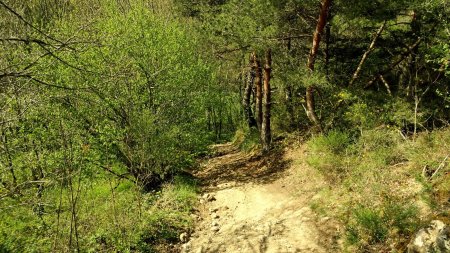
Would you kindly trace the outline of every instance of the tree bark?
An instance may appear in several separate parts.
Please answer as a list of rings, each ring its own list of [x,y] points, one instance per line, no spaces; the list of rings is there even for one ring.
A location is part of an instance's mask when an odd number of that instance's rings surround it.
[[[316,29],[314,33],[313,39],[313,43],[308,59],[308,68],[312,73],[314,70],[315,60],[319,47],[322,33],[327,22],[329,8],[331,7],[332,0],[323,0]],[[310,120],[315,124],[319,131],[322,131],[321,125],[319,120],[314,110],[315,106],[314,101],[314,92],[315,88],[312,84],[307,88],[306,93],[307,115]]]
[[[253,66],[255,73],[256,99],[255,107],[256,121],[259,130],[261,131],[262,119],[262,80],[261,65],[259,60],[257,57],[256,53],[253,53],[254,57],[253,58]]]
[[[332,0],[323,0],[319,17],[315,32],[314,33],[313,39],[313,43],[308,59],[308,67],[311,71],[314,70],[315,58],[317,54],[319,47],[322,33],[327,22],[328,13]]]
[[[314,93],[315,87],[311,85],[307,88],[306,93],[307,114],[308,118],[312,121],[320,132],[322,132],[322,129],[320,121],[317,116],[315,112],[315,106]]]
[[[266,56],[264,70],[264,91],[263,104],[264,108],[262,122],[261,134],[261,138],[263,146],[263,152],[267,152],[270,150],[271,140],[271,128],[270,124],[271,110],[271,90],[270,86],[271,72],[271,68],[272,60],[271,51],[270,49],[266,51]]]
[[[244,90],[243,99],[243,107],[246,120],[248,124],[249,128],[255,127],[257,125],[251,107],[251,97],[252,91],[254,84],[253,84],[255,80],[255,72],[253,68],[249,72],[248,76],[248,80],[246,80],[246,85]],[[253,53],[250,57],[250,62],[252,65],[253,59]]]
[[[389,95],[392,96],[392,94],[389,84],[381,74],[379,77],[382,82],[386,88]]]

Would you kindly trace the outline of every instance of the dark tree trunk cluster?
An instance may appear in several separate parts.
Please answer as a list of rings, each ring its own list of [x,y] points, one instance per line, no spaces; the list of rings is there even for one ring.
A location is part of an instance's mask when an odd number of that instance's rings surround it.
[[[255,80],[256,74],[256,73],[252,67],[249,73],[248,72],[248,77],[245,81],[245,85],[243,99],[243,103],[244,115],[249,127],[249,128],[256,127],[257,125],[256,120],[253,114],[253,112],[251,108],[251,97],[253,89],[253,84]],[[250,63],[254,62],[253,61],[253,53],[250,57]]]
[[[244,115],[250,129],[256,126],[260,134],[261,143],[263,147],[263,151],[265,152],[269,151],[271,142],[270,112],[271,110],[271,90],[270,86],[272,58],[270,49],[266,52],[264,68],[262,67],[261,62],[254,51],[250,57],[250,61],[251,69],[248,75],[249,77],[244,90],[243,101]],[[254,115],[253,113],[251,103],[251,97],[253,88],[255,89],[254,96],[255,101],[254,106]]]
[[[271,90],[270,86],[271,72],[271,66],[272,60],[271,51],[270,49],[266,51],[266,56],[264,68],[264,83],[263,90],[264,94],[263,99],[263,109],[264,107],[263,114],[261,132],[261,138],[264,152],[268,152],[270,148],[271,140],[271,129],[270,125],[271,109]]]

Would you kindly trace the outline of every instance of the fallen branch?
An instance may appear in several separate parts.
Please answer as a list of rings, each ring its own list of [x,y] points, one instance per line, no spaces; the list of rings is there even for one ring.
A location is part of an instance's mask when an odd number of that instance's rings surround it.
[[[119,174],[115,172],[111,169],[106,166],[99,164],[97,164],[99,167],[116,176],[119,178],[124,179],[126,179],[134,183],[136,183],[136,181],[128,177],[125,176],[130,174],[129,173],[121,174]]]
[[[366,89],[373,85],[374,83],[379,77],[384,75],[388,73],[399,64],[404,60],[405,60],[407,56],[409,56],[412,51],[422,42],[422,38],[419,38],[413,45],[408,48],[408,50],[407,50],[401,54],[399,59],[390,64],[389,67],[383,70],[378,73],[368,82],[364,88],[365,89]]]
[[[381,74],[379,77],[382,82],[385,86],[389,95],[392,96],[392,91],[391,93],[390,87],[388,83]]]
[[[380,28],[379,28],[367,50],[363,55],[360,61],[356,70],[353,75],[351,80],[348,85],[349,86],[350,86],[355,82],[358,77],[363,65],[367,58],[370,53],[374,50],[375,44],[377,40],[380,36],[386,25],[386,21],[384,21]]]
[[[445,163],[449,156],[450,155],[447,155],[436,170],[434,172],[431,176],[430,179],[431,179],[437,174],[439,170],[445,167]]]

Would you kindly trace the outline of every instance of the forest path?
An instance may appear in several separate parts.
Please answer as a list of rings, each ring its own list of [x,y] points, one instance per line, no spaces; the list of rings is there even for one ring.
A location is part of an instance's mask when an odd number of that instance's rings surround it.
[[[310,201],[315,198],[324,185],[322,178],[305,164],[305,150],[303,146],[273,152],[268,156],[239,152],[231,143],[213,146],[216,156],[204,162],[201,169],[194,174],[202,183],[203,196],[199,200],[199,206],[193,217],[197,220],[196,229],[191,235],[188,242],[182,245],[182,252],[205,253],[219,253],[223,252],[238,253],[249,253],[328,252],[336,252],[331,248],[335,243],[333,237],[338,227],[326,218],[318,219],[310,208]]]

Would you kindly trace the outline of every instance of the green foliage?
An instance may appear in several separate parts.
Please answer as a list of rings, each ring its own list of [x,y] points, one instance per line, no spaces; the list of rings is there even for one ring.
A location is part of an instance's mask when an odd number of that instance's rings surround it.
[[[346,132],[332,131],[327,134],[312,138],[308,143],[308,147],[309,155],[307,159],[308,163],[330,178],[333,182],[337,179],[347,179],[352,182],[360,177],[368,176],[371,177],[375,175],[380,171],[389,166],[403,161],[407,158],[401,146],[403,141],[398,132],[387,130],[368,130],[354,140]]]
[[[0,173],[0,251],[72,251],[79,247],[83,251],[159,251],[151,245],[176,240],[178,232],[190,226],[188,211],[193,202],[195,189],[190,181],[175,177],[174,185],[166,184],[182,169],[194,166],[198,155],[205,153],[209,144],[229,139],[242,122],[240,102],[242,87],[248,73],[248,54],[254,50],[262,61],[262,52],[271,47],[273,53],[272,104],[273,130],[278,132],[303,130],[309,125],[304,111],[306,87],[315,85],[316,111],[327,133],[309,141],[309,163],[335,182],[341,182],[349,192],[360,192],[382,203],[387,202],[381,196],[396,177],[393,167],[409,161],[414,175],[419,175],[424,167],[437,168],[447,155],[449,134],[445,131],[422,136],[416,132],[433,130],[448,124],[450,103],[449,80],[449,4],[442,0],[418,1],[334,1],[330,17],[331,33],[324,32],[314,73],[305,68],[319,9],[317,0],[245,1],[238,0],[74,1],[4,1],[15,13],[0,5]],[[407,231],[408,222],[402,223],[405,206],[392,208],[385,204],[375,210],[363,208],[354,214],[355,239],[367,231],[373,239],[365,238],[366,243],[385,240],[391,226]],[[440,197],[435,206],[442,211],[449,187],[444,167],[427,185],[429,193]],[[386,20],[386,26],[367,58],[353,87],[347,85],[373,38],[375,32]],[[252,129],[238,133],[240,147],[246,151],[258,146],[259,134]],[[417,48],[407,51],[419,38],[423,38]],[[156,190],[151,196],[140,191]],[[372,85],[362,89],[377,75]]]
[[[260,145],[260,133],[255,129],[250,129],[246,128],[248,129],[237,131],[235,136],[234,139],[234,143],[236,143],[240,149],[247,152],[252,150],[256,148]]]
[[[308,164],[316,168],[320,171],[326,175],[334,177],[342,177],[347,170],[347,166],[346,161],[341,157],[347,154],[346,149],[351,143],[351,139],[348,133],[343,132],[334,130],[326,134],[311,139],[308,143],[308,147],[309,155],[307,159]]]
[[[390,237],[399,236],[408,236],[412,234],[420,224],[418,221],[418,211],[414,206],[392,202],[386,202],[383,206],[377,208],[366,206],[359,207],[354,210],[346,231],[347,241],[351,244],[355,245],[359,248],[363,248],[385,242]]]
[[[165,185],[160,191],[142,194],[136,186],[128,182],[119,182],[97,181],[90,184],[85,183],[89,190],[81,193],[77,215],[80,250],[84,252],[97,252],[101,251],[114,252],[153,252],[156,244],[167,244],[178,240],[178,235],[189,228],[193,224],[189,215],[196,198],[197,190],[196,182],[192,179],[184,176],[176,176],[172,183]],[[0,226],[0,247],[4,248],[6,252],[31,252],[68,251],[70,228],[70,219],[65,218],[71,215],[70,203],[66,199],[71,193],[66,189],[62,193],[62,206],[45,206],[45,213],[40,220],[27,206],[18,206],[2,211]],[[52,203],[58,203],[60,194],[56,187],[53,191],[48,190],[43,198]],[[51,212],[59,212],[60,219]]]
[[[375,243],[382,242],[386,239],[388,231],[387,230],[383,223],[384,223],[383,219],[377,210],[373,210],[372,208],[360,208],[355,210],[354,214],[355,220],[356,225],[351,225],[348,229],[348,238],[349,242],[353,244],[360,243],[365,243],[370,244]]]
[[[157,8],[168,8],[169,1],[153,1],[151,7],[147,1],[103,1],[101,5],[94,1],[68,2],[61,6],[51,6],[45,1],[33,1],[25,4],[11,3],[12,8],[25,15],[32,26],[26,24],[2,7],[0,22],[8,28],[0,32],[2,37],[32,38],[43,42],[0,42],[1,55],[0,68],[8,73],[26,70],[21,77],[1,77],[0,103],[2,110],[0,117],[1,148],[0,153],[0,251],[25,252],[75,251],[90,252],[147,252],[158,251],[154,245],[177,241],[179,232],[191,226],[189,212],[195,200],[196,189],[192,181],[175,176],[183,169],[195,165],[196,155],[205,151],[209,144],[233,133],[236,117],[235,94],[219,85],[216,64],[202,54],[197,31],[175,16]],[[153,196],[149,189],[157,189]],[[38,16],[48,11],[50,15]],[[174,177],[173,184],[166,183]]]
[[[391,251],[403,248],[424,220],[429,219],[430,211],[439,216],[446,217],[448,213],[447,203],[449,186],[446,166],[442,163],[448,155],[448,128],[430,133],[422,133],[415,139],[404,139],[397,129],[389,127],[367,130],[360,135],[349,137],[348,133],[334,132],[312,138],[308,143],[308,163],[322,173],[329,182],[333,184],[333,190],[327,193],[327,197],[313,201],[314,209],[328,216],[333,215],[346,225],[346,239],[352,251],[362,252]],[[430,179],[430,173],[434,173],[440,165],[442,171]]]
[[[422,184],[425,190],[425,194],[422,196],[426,202],[432,206],[436,213],[445,217],[449,215],[448,204],[448,193],[450,192],[449,169],[448,161],[444,159],[450,154],[448,153],[450,140],[450,133],[448,128],[428,134],[424,133],[418,136],[415,142],[409,144],[405,150],[406,156],[411,163],[412,171]],[[427,175],[424,179],[424,174],[436,173],[431,180]],[[440,171],[436,171],[440,167]]]
[[[412,104],[400,99],[395,99],[397,100],[392,100],[385,104],[383,110],[386,116],[385,122],[389,123],[396,126],[404,128],[414,124],[414,108]],[[417,116],[419,122],[423,122],[422,116],[425,114],[422,109]]]
[[[196,197],[197,190],[195,180],[184,176],[177,176],[174,180],[173,184],[166,185],[160,193],[162,195],[156,198],[155,198],[152,206],[149,211],[149,215],[146,222],[146,228],[141,235],[141,240],[148,242],[157,241],[174,242],[178,241],[180,231],[187,231],[192,224],[191,218],[189,215],[194,204],[197,199]]]
[[[354,126],[359,126],[362,132],[362,129],[366,129],[374,126],[374,122],[375,115],[371,109],[369,108],[367,104],[363,103],[355,103],[349,107],[347,112],[345,114],[345,119],[346,119],[351,122]]]

